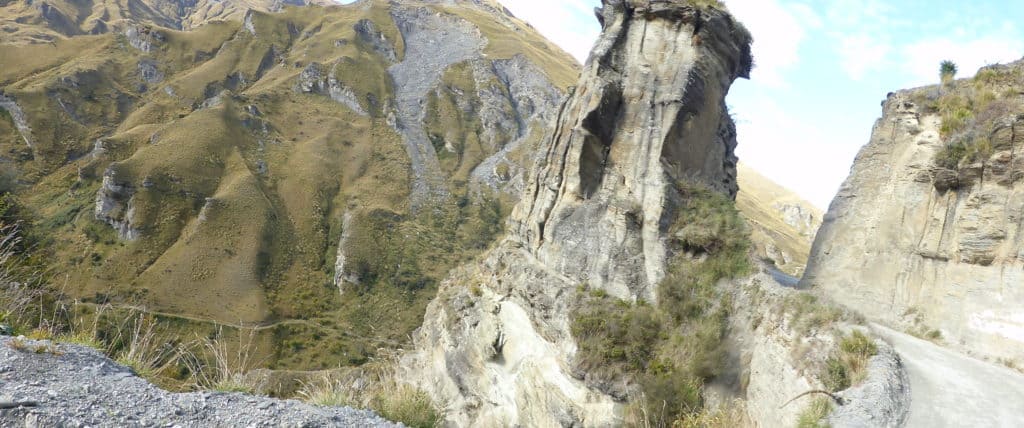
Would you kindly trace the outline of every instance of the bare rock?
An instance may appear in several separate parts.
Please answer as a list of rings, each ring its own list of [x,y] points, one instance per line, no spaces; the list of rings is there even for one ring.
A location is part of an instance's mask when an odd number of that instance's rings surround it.
[[[417,348],[403,359],[404,377],[446,404],[448,422],[466,427],[492,421],[521,426],[612,426],[620,423],[622,404],[604,390],[574,376],[570,368],[576,347],[569,328],[577,285],[583,283],[629,300],[652,299],[666,263],[665,235],[659,223],[672,216],[675,180],[698,180],[725,194],[735,195],[735,132],[723,100],[733,80],[748,73],[750,64],[749,35],[725,12],[698,14],[691,7],[677,4],[668,12],[645,17],[632,2],[604,1],[604,31],[583,71],[578,88],[556,114],[519,206],[515,208],[508,237],[477,261],[455,270],[441,287],[414,339]],[[395,16],[407,39],[406,61],[417,57],[417,38],[428,34],[413,10],[410,15]],[[399,127],[404,129],[418,114],[418,98],[398,99]],[[421,87],[423,76],[392,68],[396,86]],[[521,72],[509,63],[502,73],[508,76]],[[662,52],[678,52],[667,58]]]
[[[941,118],[938,113],[910,102],[932,88],[895,92],[884,104],[882,117],[876,122],[870,142],[859,152],[850,174],[832,204],[814,244],[802,286],[820,288],[840,302],[864,313],[869,318],[896,328],[911,328],[900,317],[910,310],[919,314],[924,328],[942,330],[948,344],[980,356],[1024,360],[1024,312],[1020,311],[1024,301],[1024,259],[1020,258],[1024,247],[1022,213],[1024,209],[1024,187],[1017,178],[1024,167],[1020,160],[1017,136],[1024,123],[996,120],[993,150],[989,157],[960,162],[959,170],[935,169],[933,159],[946,145],[940,138]]]

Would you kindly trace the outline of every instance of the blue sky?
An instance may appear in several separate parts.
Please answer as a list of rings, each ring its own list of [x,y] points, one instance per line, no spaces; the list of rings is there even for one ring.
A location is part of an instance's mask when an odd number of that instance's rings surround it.
[[[753,32],[756,67],[750,80],[737,81],[727,100],[737,120],[740,140],[738,153],[742,161],[825,209],[847,174],[858,149],[868,141],[873,123],[880,114],[880,103],[890,91],[929,84],[938,80],[938,63],[947,58],[960,65],[960,77],[969,77],[982,65],[1016,60],[1024,55],[1024,27],[1014,22],[1024,18],[1024,1],[880,0],[725,0],[727,7]],[[509,9],[582,61],[600,30],[592,13],[600,0],[499,0]]]

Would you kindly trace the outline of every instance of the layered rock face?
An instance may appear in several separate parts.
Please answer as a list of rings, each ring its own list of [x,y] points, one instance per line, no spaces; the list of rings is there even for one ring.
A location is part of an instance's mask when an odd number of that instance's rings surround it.
[[[749,42],[725,13],[701,11],[673,3],[640,1],[606,4],[599,16],[605,28],[593,51],[573,97],[564,105],[522,201],[511,216],[512,227],[525,246],[540,261],[562,273],[621,298],[654,300],[654,286],[662,278],[666,257],[663,239],[667,223],[673,216],[673,183],[692,180],[733,196],[737,191],[734,123],[728,116],[724,98],[733,79],[747,76],[751,63]]]
[[[612,397],[585,384],[570,368],[576,347],[568,327],[578,285],[585,284],[626,300],[653,300],[667,260],[665,236],[677,202],[675,181],[697,181],[728,195],[735,195],[735,132],[723,100],[732,81],[750,72],[749,34],[726,13],[715,10],[699,10],[683,2],[605,1],[598,14],[604,29],[572,95],[561,107],[520,202],[512,215],[508,237],[478,261],[462,267],[445,281],[415,339],[417,348],[403,363],[409,379],[447,405],[449,421],[465,427],[479,424],[536,426],[605,425],[616,423],[620,406]]]
[[[1002,95],[1017,84],[988,86],[983,80],[957,84],[938,102],[945,105],[956,93],[975,86],[989,101],[974,104],[973,118],[965,130],[946,138],[953,149],[964,140],[972,155],[950,161],[947,169],[935,161],[951,153],[940,134],[955,125],[943,123],[942,113],[934,108],[936,87],[892,93],[884,103],[882,117],[875,124],[871,140],[860,152],[849,176],[831,206],[816,239],[802,285],[819,288],[870,317],[904,328],[928,332],[936,328],[947,343],[984,356],[1019,360],[1024,357],[1024,214],[1024,162],[1018,153],[1022,110],[1017,95]],[[1019,76],[1020,64],[989,69],[989,73]]]

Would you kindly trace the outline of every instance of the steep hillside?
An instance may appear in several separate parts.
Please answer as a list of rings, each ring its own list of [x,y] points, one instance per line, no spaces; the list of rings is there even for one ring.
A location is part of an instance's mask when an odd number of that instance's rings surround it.
[[[54,0],[32,1],[0,0],[0,26],[4,34],[0,38],[5,43],[44,43],[82,35],[96,35],[121,30],[133,23],[179,30],[190,30],[215,21],[232,20],[241,20],[247,11],[276,12],[286,5],[298,5],[315,4],[325,6],[333,3],[326,0],[234,0],[227,1],[209,0],[133,0],[121,1],[99,0]]]
[[[804,283],[824,290],[837,299],[881,321],[981,355],[1018,363],[1024,360],[1024,273],[1024,163],[1017,149],[1024,111],[1024,62],[982,68],[975,78],[936,86],[901,91],[888,95],[870,141],[861,151],[846,182],[832,204],[814,244]]]
[[[15,190],[47,244],[65,294],[84,311],[100,305],[146,309],[183,333],[207,334],[224,326],[259,326],[262,361],[272,368],[317,369],[365,362],[379,348],[399,347],[422,321],[423,309],[450,268],[487,247],[502,231],[510,195],[523,186],[528,153],[520,148],[539,138],[577,70],[575,62],[523,23],[487,2],[392,2],[364,0],[348,6],[279,7],[279,3],[245,12],[248,2],[205,2],[171,11],[130,1],[120,15],[97,11],[107,29],[93,32],[87,11],[70,12],[60,3],[47,7],[69,17],[67,26],[22,17],[25,2],[5,3],[2,16],[20,24],[0,46],[0,151],[4,168],[19,177]]]
[[[736,201],[737,207],[751,227],[752,239],[756,248],[758,256],[773,263],[784,272],[797,277],[802,275],[813,240],[823,216],[820,210],[791,191],[779,185],[740,162],[738,169],[739,192]]]

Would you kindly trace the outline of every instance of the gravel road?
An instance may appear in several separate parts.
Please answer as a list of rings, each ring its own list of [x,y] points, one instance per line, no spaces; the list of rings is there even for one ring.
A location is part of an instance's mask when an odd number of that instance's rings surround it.
[[[1024,375],[1004,367],[972,358],[937,345],[876,324],[871,325],[883,339],[892,344],[901,357],[909,375],[911,386],[911,406],[907,427],[937,428],[948,427],[1024,427]]]

